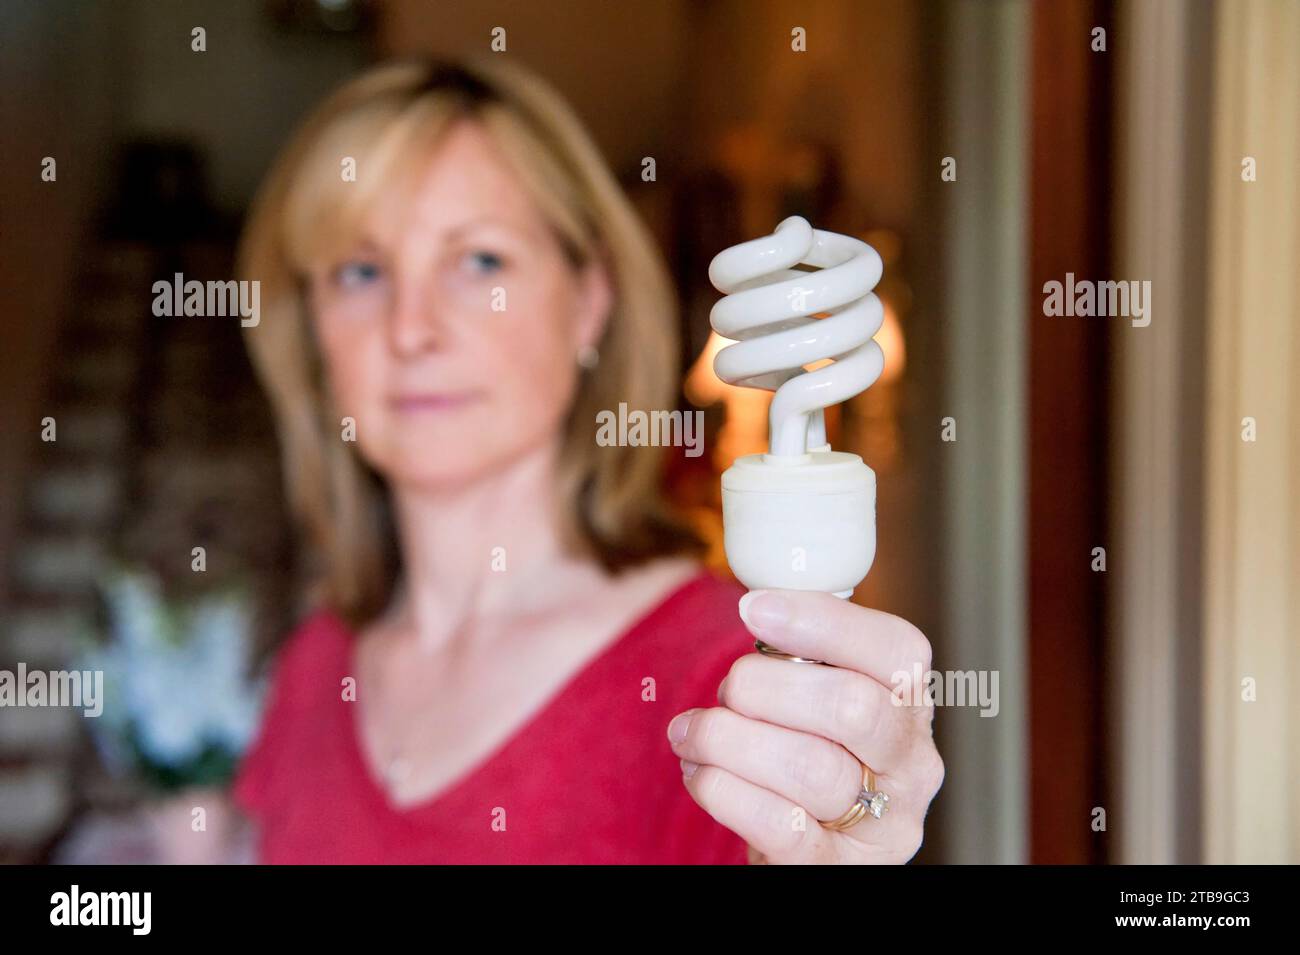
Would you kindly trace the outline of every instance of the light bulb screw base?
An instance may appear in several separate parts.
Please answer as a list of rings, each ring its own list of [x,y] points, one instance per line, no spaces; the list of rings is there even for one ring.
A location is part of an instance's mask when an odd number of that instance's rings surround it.
[[[875,474],[858,455],[844,452],[809,451],[806,462],[774,463],[769,453],[739,457],[722,476],[724,544],[729,565],[736,576],[748,589],[772,588],[826,592],[847,598],[867,574],[875,557]]]

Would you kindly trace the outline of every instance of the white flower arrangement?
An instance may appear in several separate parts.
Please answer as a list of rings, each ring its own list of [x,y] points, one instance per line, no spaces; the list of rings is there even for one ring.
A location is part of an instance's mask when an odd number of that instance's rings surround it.
[[[265,687],[265,677],[248,677],[252,638],[250,605],[244,592],[231,589],[185,601],[166,600],[156,576],[125,569],[113,573],[103,584],[110,624],[108,640],[90,647],[78,667],[104,672],[105,702],[103,714],[91,728],[102,756],[112,771],[137,773],[158,788],[170,790],[195,785],[218,785],[228,782],[258,725]]]

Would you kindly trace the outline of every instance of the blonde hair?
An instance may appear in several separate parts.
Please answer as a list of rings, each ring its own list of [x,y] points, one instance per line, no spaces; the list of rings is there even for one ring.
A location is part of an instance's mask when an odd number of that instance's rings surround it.
[[[657,448],[598,447],[593,437],[596,413],[625,401],[629,407],[666,408],[675,403],[679,378],[676,299],[663,260],[651,237],[581,124],[561,97],[533,74],[505,62],[437,60],[393,63],[372,69],[340,87],[309,116],[277,160],[255,199],[239,250],[239,277],[261,282],[261,322],[244,330],[253,363],[271,399],[280,435],[286,491],[317,564],[311,571],[319,598],[355,625],[384,608],[399,569],[383,483],[341,436],[310,325],[305,276],[310,265],[350,244],[380,192],[407,187],[439,137],[457,117],[481,122],[531,193],[576,268],[597,259],[606,263],[614,286],[614,304],[601,340],[597,367],[584,373],[566,423],[558,464],[559,512],[569,548],[592,556],[613,572],[661,554],[699,551],[700,541],[673,515],[660,494],[662,455]],[[342,157],[352,157],[364,174],[347,183],[340,174]]]

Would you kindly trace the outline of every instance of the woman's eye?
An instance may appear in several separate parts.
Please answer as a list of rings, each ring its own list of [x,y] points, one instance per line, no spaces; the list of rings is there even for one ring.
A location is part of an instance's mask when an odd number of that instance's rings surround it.
[[[370,262],[358,261],[344,263],[336,268],[334,272],[335,283],[343,287],[358,287],[366,285],[374,281],[380,277],[381,271],[378,265]]]
[[[494,253],[482,250],[477,250],[466,255],[463,261],[470,271],[477,274],[488,275],[501,270],[505,264],[502,257]]]

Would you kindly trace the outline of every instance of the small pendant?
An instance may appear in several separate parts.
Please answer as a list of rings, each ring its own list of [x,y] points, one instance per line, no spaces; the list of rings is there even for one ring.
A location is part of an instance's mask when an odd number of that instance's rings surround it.
[[[401,783],[409,777],[410,773],[410,765],[408,761],[399,756],[389,760],[385,772],[386,779],[390,785]]]

